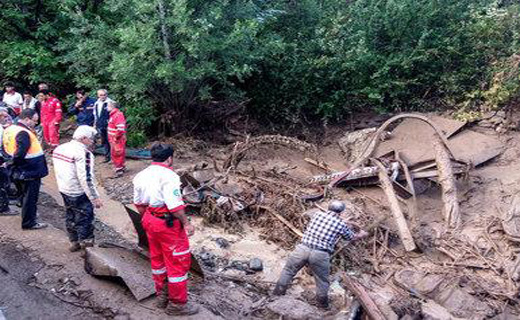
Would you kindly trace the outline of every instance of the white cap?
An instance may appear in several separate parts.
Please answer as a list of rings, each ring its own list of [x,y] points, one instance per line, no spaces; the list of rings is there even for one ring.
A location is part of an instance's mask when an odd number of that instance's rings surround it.
[[[84,125],[80,125],[75,131],[73,135],[73,139],[78,140],[82,139],[83,138],[95,139],[96,133],[97,135],[97,130],[90,126]]]

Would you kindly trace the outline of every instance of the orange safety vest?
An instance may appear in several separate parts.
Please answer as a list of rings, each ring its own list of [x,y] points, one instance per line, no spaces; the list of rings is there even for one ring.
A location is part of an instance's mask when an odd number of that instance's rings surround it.
[[[4,130],[3,137],[3,145],[4,151],[9,155],[13,157],[17,150],[16,136],[21,132],[24,131],[28,133],[30,138],[30,147],[25,157],[27,159],[35,158],[44,154],[42,147],[36,135],[31,131],[18,125],[13,124]]]

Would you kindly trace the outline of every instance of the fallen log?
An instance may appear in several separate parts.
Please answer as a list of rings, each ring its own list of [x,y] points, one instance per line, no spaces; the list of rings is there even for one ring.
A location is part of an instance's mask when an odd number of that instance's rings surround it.
[[[412,251],[416,249],[416,246],[403,213],[400,207],[395,191],[383,165],[380,161],[376,159],[372,159],[372,161],[379,169],[379,176],[381,188],[383,189],[388,199],[391,211],[394,217],[398,229],[399,235],[402,241],[406,251]]]
[[[354,294],[363,307],[365,312],[367,313],[372,320],[388,320],[383,313],[369,295],[365,288],[354,279],[343,272],[341,275],[343,285],[344,285],[347,290]]]
[[[416,223],[418,218],[417,215],[418,210],[417,209],[417,202],[415,188],[413,183],[413,179],[410,172],[407,164],[405,160],[401,156],[398,151],[396,154],[396,158],[400,165],[404,173],[406,179],[408,191],[410,192],[412,196],[411,200],[408,204],[409,212],[412,222],[413,227]]]
[[[457,228],[460,223],[460,212],[457,194],[457,190],[454,173],[452,167],[449,153],[441,139],[438,135],[434,135],[433,141],[433,145],[436,157],[435,157],[438,173],[438,179],[442,189],[443,213],[445,221],[448,227]]]

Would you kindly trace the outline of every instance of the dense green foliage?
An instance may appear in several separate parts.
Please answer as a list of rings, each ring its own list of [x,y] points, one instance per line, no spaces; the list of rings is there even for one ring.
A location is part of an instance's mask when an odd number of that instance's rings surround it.
[[[278,0],[158,0],[146,2],[134,0],[3,0],[0,5],[0,80],[13,80],[24,86],[43,80],[48,81],[67,94],[74,87],[98,88],[107,87],[112,95],[125,106],[136,141],[143,141],[142,131],[155,124],[155,133],[172,133],[186,130],[201,120],[217,121],[236,106],[247,102],[246,112],[258,119],[283,124],[298,124],[303,119],[338,119],[351,113],[366,111],[422,110],[455,106],[477,97],[481,101],[495,97],[489,91],[493,84],[492,73],[519,50],[519,8],[513,1],[469,0],[327,0],[282,1]],[[508,79],[508,88],[517,88],[518,78]],[[515,95],[509,91],[499,103],[505,103]]]

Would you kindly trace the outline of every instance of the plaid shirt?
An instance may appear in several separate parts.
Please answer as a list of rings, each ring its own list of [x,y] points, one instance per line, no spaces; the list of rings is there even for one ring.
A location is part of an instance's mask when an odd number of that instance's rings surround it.
[[[340,235],[347,240],[352,240],[354,234],[344,221],[335,213],[331,212],[324,212],[320,211],[313,216],[304,234],[302,241],[303,244],[311,248],[325,250],[331,253],[334,251],[334,247]]]

